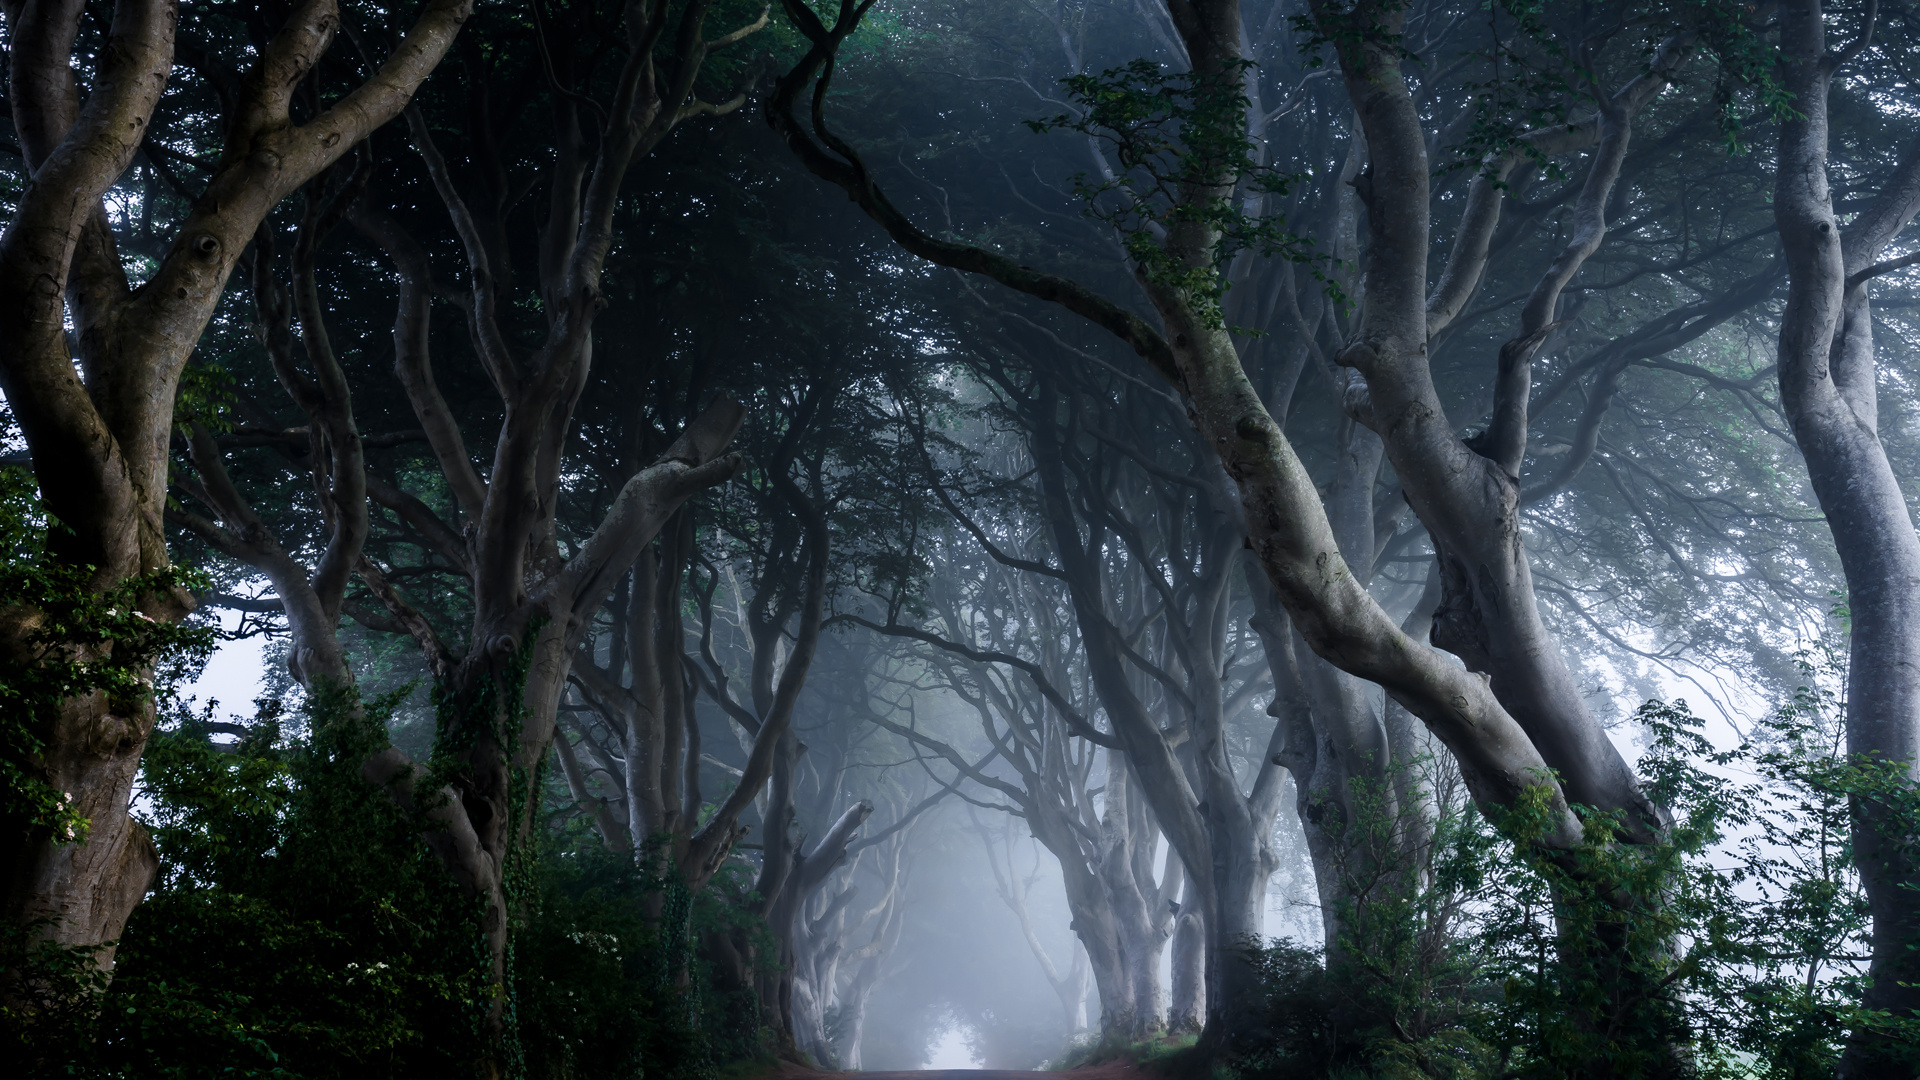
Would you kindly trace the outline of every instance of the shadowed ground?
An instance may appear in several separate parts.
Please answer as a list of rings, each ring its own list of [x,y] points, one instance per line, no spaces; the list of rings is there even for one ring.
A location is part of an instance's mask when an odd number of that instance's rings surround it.
[[[1122,1077],[1138,1077],[1138,1071],[1129,1065],[1105,1065],[1076,1069],[1065,1072],[1012,1071],[975,1069],[969,1070],[931,1070],[896,1072],[870,1072],[819,1074],[826,1076],[843,1077],[860,1080],[1035,1080],[1039,1078],[1070,1078],[1074,1080],[1118,1080]]]
[[[1141,1080],[1150,1075],[1132,1065],[1116,1063],[1085,1067],[1062,1072],[990,1070],[953,1070],[834,1072],[819,1071],[784,1063],[768,1080],[913,1080],[1052,1080]]]

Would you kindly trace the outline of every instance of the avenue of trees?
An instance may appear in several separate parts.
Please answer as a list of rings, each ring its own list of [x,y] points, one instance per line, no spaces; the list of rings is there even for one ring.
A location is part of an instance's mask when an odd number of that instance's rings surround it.
[[[1920,333],[1920,10],[1898,3],[1545,3],[1505,0],[531,0],[528,4],[0,0],[5,72],[0,148],[0,575],[0,1024],[7,1058],[42,1076],[709,1076],[777,1059],[837,1069],[917,1067],[946,1030],[993,1068],[1150,1057],[1167,1071],[1281,1077],[1920,1077]],[[215,701],[208,670],[250,656],[256,701]]]

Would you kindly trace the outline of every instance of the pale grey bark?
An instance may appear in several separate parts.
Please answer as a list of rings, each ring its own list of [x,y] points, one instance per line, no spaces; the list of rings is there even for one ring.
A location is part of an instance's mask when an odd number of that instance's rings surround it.
[[[1525,443],[1531,357],[1553,325],[1559,292],[1604,235],[1603,206],[1623,160],[1631,116],[1666,85],[1689,43],[1669,41],[1648,71],[1608,97],[1587,126],[1587,139],[1596,143],[1570,239],[1530,297],[1518,334],[1504,347],[1495,376],[1495,417],[1481,445],[1469,446],[1447,418],[1426,363],[1428,341],[1472,291],[1484,264],[1483,240],[1498,218],[1499,187],[1476,181],[1450,267],[1430,300],[1425,281],[1431,227],[1424,128],[1387,39],[1402,22],[1405,10],[1365,4],[1348,13],[1317,5],[1316,17],[1328,31],[1379,23],[1336,50],[1369,147],[1370,170],[1361,192],[1369,207],[1364,312],[1337,361],[1362,377],[1348,392],[1348,408],[1380,434],[1406,497],[1433,539],[1442,575],[1442,599],[1434,617],[1433,640],[1490,678],[1490,687],[1543,761],[1557,771],[1570,799],[1623,813],[1629,834],[1648,840],[1660,829],[1664,814],[1640,793],[1630,768],[1595,722],[1537,608],[1519,520],[1518,470]],[[1563,153],[1579,143],[1559,144],[1564,132],[1554,129],[1550,149]]]
[[[788,479],[775,502],[803,536],[794,564],[768,567],[755,605],[776,594],[787,601],[747,618],[752,674],[749,703],[737,701],[712,646],[711,591],[700,597],[704,620],[699,663],[688,655],[684,629],[681,582],[688,569],[694,538],[683,516],[680,531],[640,554],[623,595],[606,667],[577,645],[568,676],[619,753],[618,763],[603,774],[626,813],[613,832],[612,848],[637,852],[646,838],[666,838],[665,855],[695,888],[707,883],[747,828],[741,821],[764,799],[770,779],[776,793],[756,814],[775,834],[767,846],[776,877],[787,872],[784,860],[798,854],[781,850],[775,820],[793,812],[778,792],[792,781],[796,757],[790,725],[819,640],[830,554],[827,524],[814,499]],[[696,677],[743,737],[744,762],[735,788],[702,823],[697,780],[701,755],[690,677]],[[773,577],[790,572],[799,575],[798,589],[781,589]],[[794,647],[782,650],[787,631],[796,630]],[[770,464],[770,469],[792,468],[792,461]]]
[[[856,1071],[861,1069],[867,1005],[872,994],[892,969],[895,953],[905,926],[905,889],[910,865],[902,856],[908,848],[904,834],[889,849],[887,861],[883,862],[883,895],[864,918],[873,928],[868,941],[847,957],[856,964],[838,998],[843,1015],[844,1031],[838,1049],[838,1058],[843,1068]]]
[[[1177,918],[1171,944],[1170,1001],[1167,1028],[1170,1034],[1176,1035],[1201,1032],[1206,1014],[1206,947],[1205,912],[1197,908],[1190,910],[1182,909]],[[1192,895],[1197,890],[1189,883],[1183,895]]]
[[[631,850],[631,835],[615,813],[608,797],[596,793],[588,771],[582,764],[568,736],[564,732],[555,734],[554,749],[570,794],[578,807],[586,811],[596,834],[609,850],[619,852]]]
[[[867,1000],[887,975],[905,923],[906,887],[913,860],[910,856],[913,833],[920,818],[917,810],[901,809],[892,827],[849,846],[856,860],[839,878],[839,885],[819,893],[802,910],[795,934],[795,969],[792,1016],[796,1046],[818,1065],[859,1070]],[[827,1028],[828,1013],[837,1011],[840,1027],[838,1042]],[[862,909],[858,904],[869,893],[876,898]],[[856,946],[851,943],[864,932],[867,941]]]
[[[810,1053],[826,1054],[825,1010],[831,1002],[844,938],[840,907],[853,900],[850,890],[827,900],[824,911],[810,917],[807,910],[832,873],[844,863],[856,832],[874,812],[873,803],[862,800],[849,806],[809,850],[795,850],[788,860],[767,859],[754,891],[763,898],[761,908],[777,944],[775,955],[768,958],[777,969],[763,977],[762,1007],[778,1039]],[[776,772],[774,805],[781,808],[783,783]],[[784,834],[787,818],[777,815],[771,823]],[[815,1057],[823,1065],[832,1059]]]
[[[1878,431],[1876,369],[1866,271],[1920,210],[1920,142],[1909,144],[1892,174],[1849,226],[1841,227],[1828,184],[1828,100],[1834,73],[1870,39],[1874,9],[1853,45],[1829,50],[1820,0],[1795,0],[1782,6],[1780,76],[1794,96],[1794,113],[1782,123],[1774,203],[1789,272],[1788,299],[1780,327],[1779,372],[1781,399],[1845,571],[1850,625],[1846,728],[1847,752],[1902,764],[1908,777],[1920,781],[1920,538]],[[1861,1005],[1909,1019],[1920,1014],[1920,864],[1909,836],[1887,835],[1885,810],[1856,798],[1853,821],[1856,859],[1872,916],[1870,981]],[[1858,1030],[1841,1064],[1843,1078],[1894,1076],[1885,1037]]]

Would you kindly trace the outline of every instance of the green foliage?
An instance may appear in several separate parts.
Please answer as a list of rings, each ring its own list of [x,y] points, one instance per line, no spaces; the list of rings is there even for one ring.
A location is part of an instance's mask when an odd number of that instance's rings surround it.
[[[70,564],[50,555],[46,543],[48,533],[65,527],[44,514],[31,474],[20,468],[0,468],[0,592],[23,631],[0,652],[0,816],[66,843],[85,841],[89,822],[73,805],[72,794],[55,787],[40,759],[48,733],[68,701],[99,693],[115,714],[136,716],[154,705],[154,669],[164,658],[209,651],[213,635],[208,628],[152,617],[145,609],[159,610],[172,592],[201,585],[200,574],[174,566],[102,587],[93,566]]]
[[[538,909],[516,941],[519,1016],[529,1076],[638,1075],[658,1024],[690,1039],[682,1010],[675,1010],[650,959],[659,947],[657,926],[646,916],[640,870],[630,861],[583,844],[568,850],[555,845],[538,893]],[[661,1060],[680,1061],[688,1054],[664,1054]]]
[[[752,889],[757,870],[737,860],[724,865],[705,890],[691,896],[678,894],[684,907],[687,932],[683,947],[686,967],[698,992],[697,1015],[713,1061],[721,1062],[748,1060],[766,1056],[772,1043],[771,1034],[761,1024],[765,1012],[755,990],[755,976],[765,974],[778,955],[777,943],[765,920],[756,914],[763,898]]]
[[[228,415],[238,401],[235,378],[223,365],[215,363],[194,363],[183,368],[176,396],[174,419],[176,430],[189,435],[194,426],[199,425],[213,431],[229,431],[233,427]]]
[[[1090,1034],[1073,1043],[1058,1057],[1043,1064],[1047,1071],[1062,1072],[1101,1065],[1118,1064],[1147,1067],[1143,1071],[1159,1072],[1164,1075],[1179,1075],[1184,1063],[1191,1059],[1193,1051],[1198,1042],[1197,1034],[1188,1033],[1174,1036],[1163,1035],[1141,1040],[1128,1041],[1117,1038],[1103,1038]]]
[[[1623,844],[1611,816],[1585,811],[1586,841],[1571,852],[1547,848],[1550,815],[1544,798],[1507,809],[1496,827],[1464,803],[1444,798],[1431,841],[1420,847],[1419,875],[1349,880],[1335,959],[1283,940],[1250,951],[1264,994],[1262,1047],[1242,1063],[1244,1073],[1269,1075],[1481,1078],[1584,1076],[1602,1067],[1609,1075],[1792,1078],[1831,1076],[1850,1031],[1876,1030],[1893,1045],[1920,1047],[1920,1022],[1860,1009],[1868,913],[1852,866],[1851,807],[1870,804],[1893,836],[1920,837],[1920,787],[1900,768],[1838,754],[1839,711],[1831,693],[1804,687],[1793,702],[1755,726],[1752,738],[1733,750],[1715,750],[1683,703],[1648,702],[1637,715],[1652,739],[1640,765],[1645,790],[1673,813],[1672,825],[1657,844]],[[1346,852],[1405,843],[1407,821],[1382,800],[1361,797],[1361,811],[1335,841]]]
[[[182,717],[156,741],[143,772],[163,861],[162,884],[129,924],[103,1022],[104,1068],[144,1076],[162,1062],[184,1074],[215,1061],[240,1074],[316,1076],[460,1072],[470,1052],[485,984],[486,957],[477,946],[473,907],[417,838],[417,825],[359,775],[360,762],[386,744],[384,721],[390,701],[362,702],[352,690],[333,690],[308,698],[305,742],[287,745],[274,738],[278,718],[270,715],[231,749],[213,746],[192,717]]]
[[[52,920],[44,919],[27,924],[0,927],[0,998],[0,1057],[36,1071],[55,1076],[71,1051],[76,1032],[84,1031],[97,1016],[100,997],[108,984],[108,975],[98,960],[99,949],[66,947],[47,939]]]
[[[169,728],[155,733],[143,759],[144,788],[152,803],[145,822],[163,859],[158,889],[163,893],[239,880],[254,870],[254,861],[280,841],[281,819],[295,795],[295,779],[289,757],[274,748],[279,741],[278,702],[261,701],[261,720],[226,753],[210,744],[212,704],[196,715],[183,709]]]
[[[16,1030],[54,1072],[93,1077],[461,1075],[470,1055],[486,965],[469,903],[416,838],[416,828],[397,807],[358,777],[359,762],[385,742],[381,702],[362,703],[351,692],[317,695],[308,703],[309,740],[298,745],[279,742],[271,717],[233,747],[210,743],[203,716],[170,716],[143,761],[144,803],[163,864],[156,891],[135,911],[117,950],[115,978],[105,994],[89,994],[52,1022]],[[55,958],[42,954],[27,971],[47,971]]]
[[[1433,789],[1439,814],[1423,826],[1423,812],[1393,804],[1397,783],[1354,781],[1345,821],[1331,806],[1321,815],[1345,896],[1331,914],[1340,929],[1334,961],[1328,964],[1321,950],[1281,939],[1249,949],[1247,957],[1260,987],[1262,1040],[1242,1064],[1242,1072],[1263,1076],[1477,1077],[1498,1074],[1483,1026],[1501,984],[1470,925],[1472,900],[1498,887],[1504,871],[1536,889],[1541,883],[1516,864],[1490,825],[1459,798],[1458,777],[1429,757],[1394,766]]]
[[[1284,196],[1303,177],[1264,165],[1260,146],[1248,135],[1247,114],[1250,104],[1243,88],[1251,60],[1212,73],[1170,72],[1151,60],[1140,59],[1094,74],[1074,75],[1063,80],[1075,110],[1027,123],[1036,134],[1063,128],[1097,138],[1111,147],[1120,169],[1096,183],[1083,172],[1074,177],[1074,190],[1089,215],[1117,229],[1130,257],[1147,281],[1180,291],[1213,327],[1221,325],[1221,302],[1228,284],[1223,270],[1243,250],[1305,263],[1317,262],[1310,240],[1286,230],[1279,218],[1247,210],[1254,196]],[[1196,225],[1207,238],[1207,250],[1189,253],[1167,242],[1169,232]]]
[[[714,894],[690,897],[683,885],[655,871],[660,861],[610,853],[583,827],[544,838],[530,918],[516,941],[516,998],[527,1076],[536,1078],[648,1076],[662,1080],[707,1080],[720,1062],[753,1057],[766,1045],[757,1025],[757,1002],[732,1001],[715,992],[710,964],[688,947],[701,931],[729,914],[715,911]],[[749,1036],[743,1041],[727,1038],[744,1025]]]
[[[1569,122],[1575,108],[1592,109],[1598,83],[1588,57],[1570,52],[1561,39],[1579,40],[1588,30],[1584,25],[1558,31],[1548,23],[1549,7],[1540,0],[1496,0],[1486,6],[1488,47],[1471,53],[1486,62],[1488,79],[1463,85],[1474,97],[1472,122],[1440,171],[1488,167],[1500,156],[1516,151],[1550,178],[1564,179],[1563,168],[1524,136]],[[1713,0],[1693,0],[1649,5],[1635,13],[1643,57],[1651,58],[1662,43],[1709,55],[1717,67],[1710,103],[1727,153],[1744,153],[1743,129],[1749,114],[1776,120],[1786,115],[1790,100],[1776,77],[1775,57],[1760,35],[1752,7]]]
[[[1515,149],[1555,180],[1565,177],[1560,165],[1523,137],[1530,131],[1567,122],[1571,107],[1591,100],[1585,90],[1590,73],[1580,71],[1546,28],[1542,0],[1498,0],[1485,6],[1491,45],[1474,53],[1488,64],[1489,78],[1462,86],[1472,95],[1473,117],[1466,133],[1440,171],[1491,166],[1494,159]],[[1500,15],[1504,13],[1511,19],[1513,31],[1503,36]]]
[[[1692,733],[1644,710],[1641,717],[1655,731],[1655,746],[1642,763],[1649,794],[1671,808],[1676,819],[1664,838],[1647,846],[1620,842],[1622,824],[1617,815],[1586,810],[1584,841],[1571,851],[1554,850],[1543,843],[1553,826],[1545,799],[1515,808],[1498,822],[1500,832],[1514,840],[1513,861],[1496,864],[1490,886],[1505,903],[1488,913],[1477,934],[1488,972],[1505,991],[1499,1005],[1485,1016],[1485,1044],[1500,1048],[1502,1069],[1530,1076],[1578,1075],[1603,1060],[1623,1075],[1668,1075],[1674,1050],[1689,1043],[1688,998],[1710,987],[1715,975],[1739,959],[1728,915],[1739,901],[1704,860],[1708,846],[1721,838],[1722,808],[1706,796],[1716,779],[1698,773],[1675,750]]]
[[[1729,1039],[1766,1066],[1766,1075],[1780,1078],[1832,1075],[1847,1031],[1870,1031],[1885,1036],[1890,1045],[1910,1047],[1907,1067],[1920,1067],[1920,1017],[1899,1017],[1860,1008],[1864,957],[1869,947],[1870,916],[1855,868],[1855,815],[1866,814],[1910,861],[1920,840],[1920,789],[1901,763],[1842,753],[1844,704],[1834,687],[1844,682],[1844,660],[1823,645],[1801,659],[1808,681],[1783,708],[1758,723],[1740,749],[1711,757],[1718,766],[1751,770],[1760,780],[1759,789],[1730,785],[1725,797],[1751,807],[1752,826],[1740,840],[1736,884],[1759,899],[1748,908],[1742,930],[1747,947],[1745,978],[1725,991],[1739,996],[1742,1008],[1728,1018]]]
[[[104,1003],[96,1075],[187,1076],[218,1070],[241,1075],[356,1076],[428,1071],[457,1075],[471,1046],[467,1002],[474,994],[471,950],[464,948],[462,907],[445,896],[425,923],[418,909],[403,912],[390,898],[376,898],[363,907],[322,908],[319,903],[295,903],[290,896],[253,896],[222,889],[198,889],[155,898],[140,910],[122,945],[121,973]],[[322,887],[316,900],[339,893]],[[430,869],[402,863],[398,870]]]
[[[208,715],[176,708],[143,759],[143,807],[162,859],[161,878],[119,942],[111,986],[90,950],[55,946],[20,928],[0,942],[0,962],[15,993],[0,1005],[6,1052],[50,1075],[93,1077],[396,1077],[473,1075],[492,983],[476,903],[452,881],[419,836],[419,824],[358,775],[360,763],[387,744],[385,720],[401,692],[366,703],[349,689],[311,696],[298,742],[284,739],[278,712],[267,707],[237,743],[211,743]],[[513,996],[526,1077],[708,1077],[717,1062],[758,1051],[757,1003],[717,995],[706,962],[688,955],[689,932],[751,925],[715,894],[684,900],[678,920],[658,910],[675,888],[577,831],[543,834],[524,874],[525,909],[515,940]],[[745,1029],[736,1047],[722,1033]]]
[[[1749,120],[1780,121],[1792,114],[1792,98],[1778,78],[1777,51],[1762,37],[1765,28],[1756,9],[1746,4],[1733,4],[1720,0],[1685,0],[1676,4],[1658,6],[1649,10],[1655,24],[1698,34],[1701,45],[1716,61],[1717,69],[1711,100],[1723,144],[1729,155],[1746,153],[1745,129]]]

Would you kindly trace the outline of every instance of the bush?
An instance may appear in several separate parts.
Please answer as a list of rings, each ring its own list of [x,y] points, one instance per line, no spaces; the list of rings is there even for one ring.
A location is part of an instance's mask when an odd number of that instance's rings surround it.
[[[715,1049],[702,1030],[703,982],[698,968],[686,962],[686,948],[667,941],[674,885],[645,872],[630,856],[610,853],[584,831],[547,837],[538,864],[538,900],[524,931],[516,939],[515,969],[520,1030],[530,1078],[646,1077],[664,1080],[692,1080],[712,1074]]]
[[[185,715],[156,737],[142,767],[151,824],[163,860],[160,883],[129,922],[97,1035],[97,1066],[103,1075],[182,1076],[222,1073],[240,1076],[459,1075],[475,1045],[487,979],[471,903],[422,844],[406,814],[357,775],[361,760],[384,745],[386,701],[365,702],[345,693],[310,698],[304,718],[307,739],[290,743],[278,738],[277,717],[269,713],[232,749],[213,746],[200,719]]]
[[[1811,689],[1760,724],[1746,744],[1728,752],[1714,750],[1683,703],[1648,702],[1637,717],[1653,737],[1640,767],[1647,792],[1674,814],[1672,826],[1655,845],[1617,843],[1617,821],[1582,809],[1587,841],[1572,853],[1546,850],[1541,807],[1512,807],[1495,828],[1441,782],[1440,814],[1410,873],[1347,883],[1349,900],[1336,915],[1342,937],[1329,965],[1318,950],[1283,941],[1252,945],[1248,957],[1262,985],[1260,1045],[1237,1064],[1247,1075],[1306,1078],[1684,1076],[1793,1080],[1832,1076],[1850,1031],[1870,1030],[1920,1055],[1920,1020],[1864,1012],[1860,1004],[1869,921],[1850,852],[1852,808],[1868,805],[1899,834],[1920,839],[1920,789],[1898,765],[1838,755],[1840,714],[1832,697]],[[1400,822],[1363,815],[1336,842],[1350,852],[1412,833]]]
[[[277,713],[266,707],[237,744],[213,745],[209,717],[174,709],[145,756],[140,802],[163,859],[157,886],[127,924],[110,985],[90,950],[54,947],[25,927],[0,940],[0,961],[11,992],[1,1010],[10,1060],[33,1063],[35,1075],[90,1077],[458,1077],[474,1073],[490,981],[476,904],[449,878],[404,811],[358,776],[359,763],[386,744],[384,721],[393,698],[364,703],[350,693],[312,697],[299,718],[305,739],[283,739]],[[758,1003],[718,993],[707,965],[684,944],[704,927],[753,932],[718,895],[692,898],[576,829],[543,834],[530,861],[529,898],[513,939],[510,1009],[527,1077],[686,1080],[712,1076],[717,1062],[759,1051]]]

